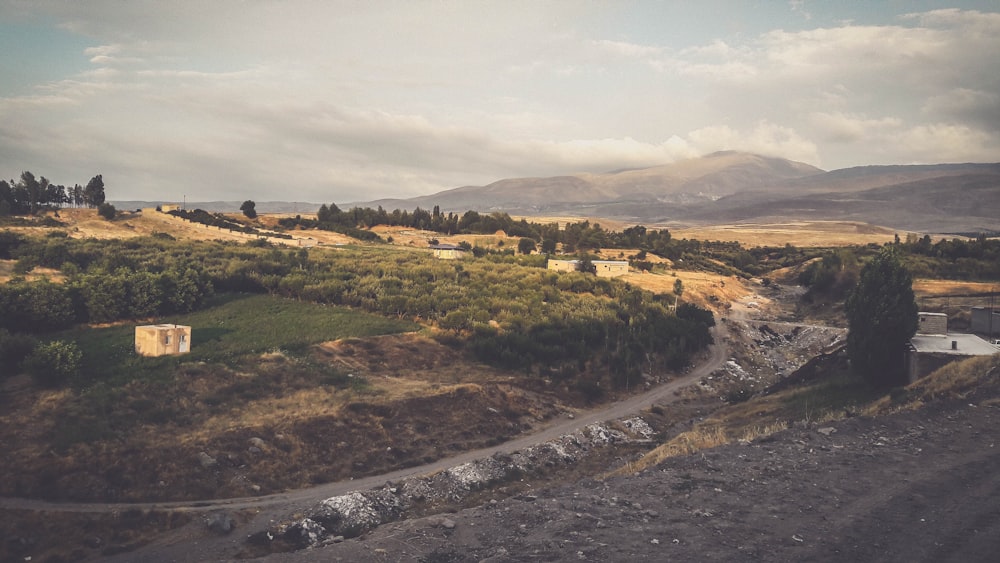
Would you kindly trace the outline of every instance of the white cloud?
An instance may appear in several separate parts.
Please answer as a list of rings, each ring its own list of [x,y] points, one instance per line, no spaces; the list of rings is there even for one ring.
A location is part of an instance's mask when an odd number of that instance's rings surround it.
[[[81,60],[80,72],[37,86],[32,94],[0,99],[0,164],[45,173],[56,165],[65,171],[63,184],[103,173],[109,185],[149,197],[177,185],[261,200],[290,197],[323,201],[411,195],[514,176],[547,175],[653,165],[725,149],[744,150],[835,167],[876,163],[955,160],[998,160],[1000,140],[1000,76],[995,70],[1000,44],[1000,14],[947,9],[905,16],[886,23],[823,25],[725,34],[719,26],[684,44],[669,42],[682,25],[701,26],[704,22],[665,22],[660,35],[614,24],[627,19],[617,7],[576,3],[454,4],[421,3],[217,2],[123,3],[113,0],[82,3],[40,0],[0,9],[0,13],[38,13],[94,41],[84,52],[66,53]],[[791,2],[796,21],[805,22],[805,4]]]
[[[810,116],[810,121],[816,128],[818,133],[831,142],[845,143],[860,142],[866,139],[883,138],[886,130],[896,130],[903,125],[901,119],[893,117],[887,117],[876,119],[870,119],[862,116],[839,113],[814,112]]]
[[[764,121],[760,121],[751,130],[738,130],[725,125],[710,126],[693,131],[688,135],[690,142],[697,152],[703,154],[723,150],[738,150],[791,159],[815,165],[819,164],[820,160],[817,146],[792,129]]]

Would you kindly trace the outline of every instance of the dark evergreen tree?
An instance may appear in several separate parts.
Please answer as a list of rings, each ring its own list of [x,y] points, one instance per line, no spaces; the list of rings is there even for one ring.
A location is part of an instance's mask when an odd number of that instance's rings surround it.
[[[245,216],[251,219],[255,219],[257,217],[257,213],[255,209],[255,202],[251,200],[247,200],[242,203],[240,210]]]
[[[916,331],[918,323],[917,308],[912,287],[912,276],[901,263],[893,248],[887,245],[861,271],[859,282],[846,301],[845,306],[849,327],[847,350],[854,370],[879,386],[886,387],[905,383],[904,354],[906,344]]]
[[[102,175],[95,175],[88,183],[83,192],[84,202],[87,206],[92,208],[100,206],[105,200],[105,190]]]

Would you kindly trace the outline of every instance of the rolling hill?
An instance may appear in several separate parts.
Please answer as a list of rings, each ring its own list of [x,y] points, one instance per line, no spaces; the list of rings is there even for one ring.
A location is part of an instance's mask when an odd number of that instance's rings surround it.
[[[1000,163],[872,166],[825,171],[803,163],[742,152],[727,151],[656,167],[550,177],[505,179],[485,186],[467,186],[409,199],[387,199],[349,205],[406,209],[439,207],[444,211],[498,211],[527,216],[560,215],[604,218],[630,222],[670,225],[695,225],[799,219],[860,221],[903,230],[964,233],[977,232],[1000,232]]]

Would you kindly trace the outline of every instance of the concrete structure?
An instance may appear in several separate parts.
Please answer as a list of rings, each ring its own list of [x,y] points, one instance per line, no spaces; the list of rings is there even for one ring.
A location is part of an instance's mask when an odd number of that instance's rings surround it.
[[[168,324],[159,324],[157,325],[149,325],[137,326],[135,330],[135,347],[136,353],[142,356],[157,356],[186,354],[190,352],[191,342],[191,326]]]
[[[971,311],[971,332],[989,337],[997,338],[1000,334],[1000,310],[983,307],[973,307]]]
[[[947,334],[947,315],[943,313],[918,312],[918,322],[917,335],[943,335]]]
[[[629,266],[627,261],[613,261],[595,260],[591,262],[595,267],[597,277],[612,278],[621,276],[627,274]],[[547,269],[562,272],[578,271],[580,261],[575,259],[569,260],[549,259],[547,262]]]
[[[429,247],[433,250],[434,256],[440,259],[460,259],[465,257],[466,251],[460,246],[448,244],[436,244]]]
[[[906,356],[906,369],[910,383],[921,378],[949,363],[975,356],[984,356],[1000,353],[1000,349],[975,335],[969,334],[934,334],[918,335],[911,339]]]
[[[172,211],[178,211],[182,209],[182,206],[179,204],[164,204],[160,206],[160,210],[165,213]]]
[[[568,272],[577,271],[579,263],[579,260],[570,260],[548,259],[547,262],[547,269],[555,271]]]

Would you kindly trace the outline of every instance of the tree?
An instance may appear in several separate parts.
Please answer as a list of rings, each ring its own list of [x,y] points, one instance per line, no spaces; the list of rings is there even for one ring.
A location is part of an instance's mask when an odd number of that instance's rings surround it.
[[[92,208],[100,206],[101,204],[105,202],[105,190],[102,175],[95,175],[88,183],[83,192],[84,202],[87,206]]]
[[[247,218],[253,219],[257,217],[257,213],[255,209],[255,202],[251,200],[245,200],[241,206],[240,209]]]
[[[54,387],[79,373],[82,364],[83,354],[76,342],[55,340],[51,342],[39,344],[23,362],[24,369],[35,378],[36,382],[47,387]]]
[[[536,245],[535,241],[529,238],[525,237],[519,240],[518,245],[518,251],[522,254],[530,254],[536,250]]]
[[[859,282],[847,299],[845,305],[849,328],[847,351],[854,370],[879,386],[886,387],[904,383],[906,379],[903,369],[905,345],[915,333],[918,325],[917,305],[914,298],[911,275],[901,263],[893,247],[884,247],[861,271]]]

